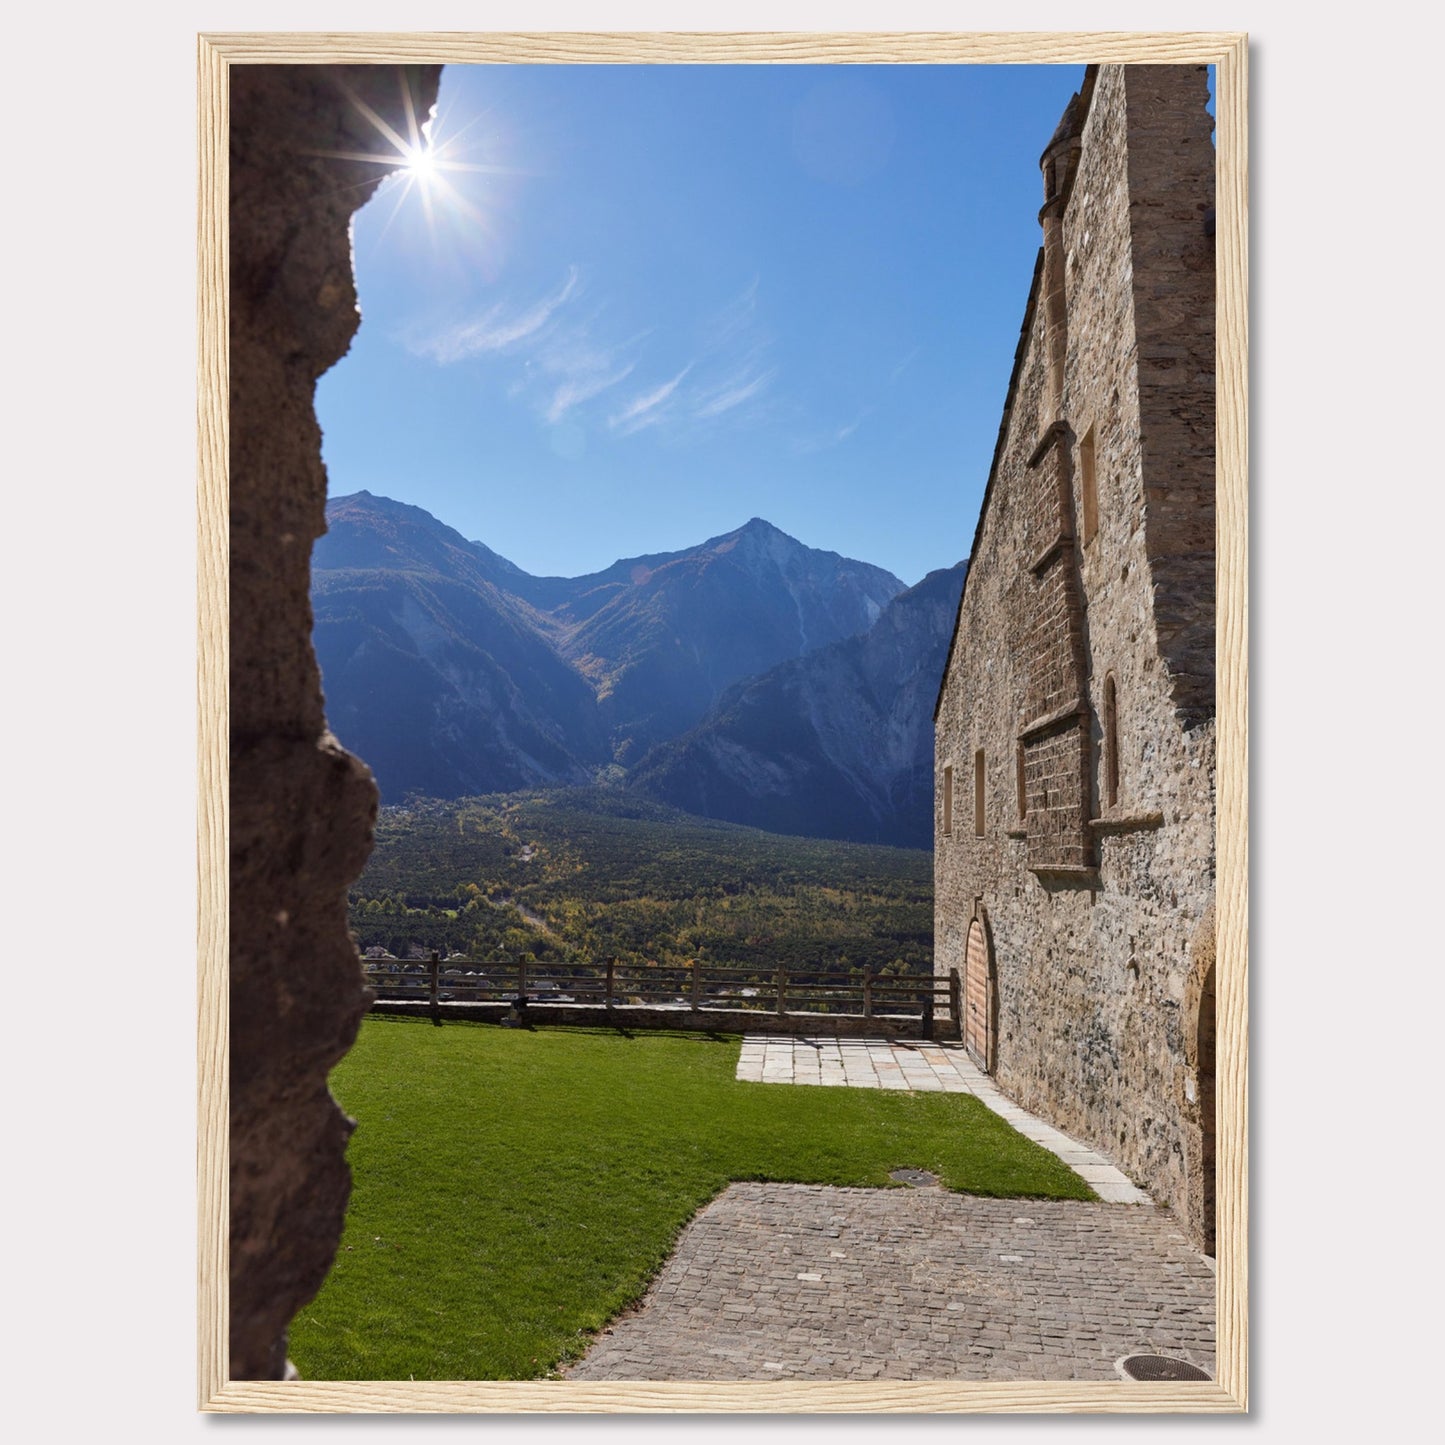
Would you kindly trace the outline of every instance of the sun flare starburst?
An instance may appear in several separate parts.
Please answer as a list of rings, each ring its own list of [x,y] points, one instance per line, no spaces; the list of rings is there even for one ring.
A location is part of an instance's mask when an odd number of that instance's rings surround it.
[[[436,172],[438,158],[428,142],[417,146],[407,146],[402,157],[401,173],[424,183],[432,179]]]
[[[342,84],[352,108],[373,128],[386,146],[373,151],[336,150],[312,153],[325,158],[373,164],[388,169],[386,184],[396,192],[396,199],[384,228],[383,235],[414,191],[419,195],[426,223],[435,240],[440,210],[449,213],[454,222],[471,222],[490,236],[494,228],[488,217],[448,179],[448,174],[466,172],[497,176],[514,174],[509,167],[464,161],[456,157],[463,132],[440,138],[433,128],[438,125],[435,116],[419,121],[409,87],[403,75],[401,84],[407,134],[402,135],[354,90]]]

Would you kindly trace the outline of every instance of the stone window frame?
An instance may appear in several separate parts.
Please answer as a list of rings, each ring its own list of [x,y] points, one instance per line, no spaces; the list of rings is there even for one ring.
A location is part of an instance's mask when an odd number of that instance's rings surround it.
[[[953,802],[953,779],[954,771],[951,763],[944,766],[942,795],[943,805],[942,834],[946,837],[951,837],[953,829],[952,824]]]

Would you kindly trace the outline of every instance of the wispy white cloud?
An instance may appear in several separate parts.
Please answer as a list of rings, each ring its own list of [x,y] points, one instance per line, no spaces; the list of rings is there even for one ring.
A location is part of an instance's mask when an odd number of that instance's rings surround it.
[[[889,385],[895,384],[904,372],[921,353],[922,347],[915,347],[893,366],[889,379]]]
[[[828,450],[843,443],[858,431],[864,421],[872,411],[873,407],[865,407],[851,422],[831,430],[794,441],[792,448],[794,453],[800,455],[809,455]]]
[[[761,278],[755,277],[701,324],[699,330],[703,348],[698,364],[698,375],[681,407],[694,426],[727,417],[731,424],[742,419],[742,408],[761,397],[778,377],[778,367],[770,362],[774,341],[763,316]]]
[[[625,435],[638,431],[662,421],[666,411],[665,405],[695,365],[690,362],[672,379],[637,397],[609,420],[609,426]]]
[[[756,323],[758,308],[759,278],[755,277],[746,287],[703,323],[702,330],[705,341],[710,348],[722,348],[744,336]]]
[[[496,367],[496,380],[509,401],[529,408],[553,426],[639,373],[657,375],[656,358],[648,359],[650,330],[619,340],[615,317],[602,299],[591,299],[580,268],[573,264],[553,292],[527,300],[507,300],[465,320],[425,334],[402,335],[401,341],[411,352],[445,366],[471,361]],[[756,277],[711,315],[693,322],[693,356],[667,379],[610,404],[605,416],[608,429],[619,439],[649,428],[696,430],[724,418],[733,426],[743,417],[742,408],[764,395],[779,373],[769,360],[773,340],[760,320],[759,282]]]
[[[625,380],[635,370],[635,362],[610,368],[579,369],[571,373],[558,385],[544,411],[547,420],[555,424],[576,406],[589,400]]]
[[[595,340],[599,318],[595,315],[584,320],[580,319],[561,329],[538,348],[532,363],[533,369],[539,378],[545,378],[546,395],[539,408],[546,420],[556,424],[571,410],[623,382],[637,367],[635,352],[649,333],[644,332],[618,343],[608,344]]]
[[[771,368],[763,372],[752,374],[737,374],[714,389],[696,406],[694,414],[701,418],[714,418],[733,410],[762,393],[777,376],[777,368]]]
[[[624,381],[638,365],[633,354],[647,332],[616,344],[596,340],[602,307],[580,308],[584,290],[579,267],[571,266],[560,286],[547,296],[527,304],[499,303],[480,315],[431,336],[404,338],[409,350],[444,365],[473,360],[505,362],[510,372],[504,384],[507,399],[530,407],[551,424],[559,422],[574,409]]]
[[[478,317],[430,337],[412,339],[407,344],[413,352],[445,365],[488,354],[505,351],[542,334],[557,314],[578,292],[580,281],[578,268],[570,268],[565,282],[555,293],[520,310],[499,303]]]

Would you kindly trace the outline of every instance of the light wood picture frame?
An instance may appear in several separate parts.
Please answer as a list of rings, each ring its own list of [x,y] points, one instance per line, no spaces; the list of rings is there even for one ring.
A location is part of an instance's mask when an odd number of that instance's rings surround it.
[[[198,1404],[202,1411],[295,1413],[295,1412],[1021,1412],[1236,1413],[1248,1409],[1248,38],[1243,33],[949,34],[782,33],[202,34],[198,38]],[[1216,66],[1217,222],[1217,1379],[1206,1383],[736,1381],[727,1383],[232,1381],[227,1376],[227,1051],[228,1047],[228,74],[234,65],[424,63],[1210,64]]]

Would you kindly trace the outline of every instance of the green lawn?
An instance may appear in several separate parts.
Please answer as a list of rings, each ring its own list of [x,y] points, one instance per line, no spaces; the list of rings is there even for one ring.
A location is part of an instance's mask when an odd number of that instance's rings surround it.
[[[490,1025],[377,1018],[365,1021],[357,1045],[333,1074],[333,1091],[359,1123],[349,1149],[355,1183],[343,1241],[328,1283],[293,1323],[289,1351],[305,1379],[514,1379],[544,1376],[586,1347],[587,1337],[643,1292],[689,1218],[732,1180],[758,1180],[888,1187],[890,1169],[929,1169],[955,1190],[998,1196],[1092,1198],[1090,1190],[1054,1156],[1024,1139],[970,1096],[735,1082],[738,1038],[601,1030],[513,1031]]]

